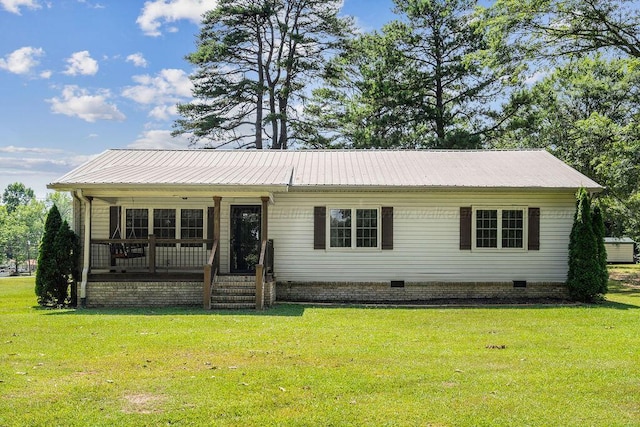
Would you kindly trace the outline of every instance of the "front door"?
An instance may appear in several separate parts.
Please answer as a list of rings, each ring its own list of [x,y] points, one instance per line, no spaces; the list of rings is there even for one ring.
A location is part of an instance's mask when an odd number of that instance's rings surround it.
[[[235,206],[231,205],[231,218],[230,229],[231,233],[230,248],[230,273],[255,273],[255,267],[258,262],[260,248],[261,220],[261,206]]]

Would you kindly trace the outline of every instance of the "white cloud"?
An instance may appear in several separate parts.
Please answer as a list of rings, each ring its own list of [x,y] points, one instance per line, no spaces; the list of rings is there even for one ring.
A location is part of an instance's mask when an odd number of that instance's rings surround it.
[[[0,0],[0,3],[6,11],[20,15],[21,14],[20,9],[21,7],[25,7],[29,9],[38,9],[41,7],[36,0]]]
[[[147,62],[142,53],[138,52],[139,53],[132,54],[127,56],[126,61],[127,62],[132,62],[136,67],[140,67],[144,68],[148,66]]]
[[[163,121],[168,120],[177,113],[176,103],[190,99],[191,97],[193,85],[187,74],[183,70],[177,69],[164,69],[154,76],[148,75],[138,75],[131,78],[139,85],[133,86],[129,86],[122,91],[121,95],[134,101],[140,104],[155,107],[149,112],[149,116],[157,120]]]
[[[34,147],[18,147],[11,145],[8,146],[0,147],[0,153],[28,153],[47,154],[51,154],[64,153],[64,150],[48,148]]]
[[[545,70],[537,71],[526,79],[525,79],[524,83],[527,85],[532,85],[541,81],[549,75],[549,72]]]
[[[171,131],[167,130],[147,130],[135,141],[127,146],[130,148],[147,149],[185,149],[189,147],[189,141],[187,136],[180,135],[175,137],[171,136]]]
[[[69,64],[63,74],[72,75],[95,75],[99,69],[97,61],[91,57],[89,51],[80,51],[72,54],[66,61]]]
[[[197,24],[200,23],[202,16],[206,11],[214,9],[217,5],[217,0],[154,0],[150,1],[146,1],[142,10],[136,21],[136,22],[144,33],[149,36],[161,36],[160,27],[165,23],[169,23],[184,19],[189,20]],[[175,27],[171,28],[176,31]]]
[[[122,121],[126,118],[124,114],[118,110],[117,105],[107,102],[111,95],[108,90],[102,90],[95,94],[89,94],[87,90],[78,87],[74,85],[64,86],[61,98],[55,97],[47,100],[51,105],[52,112],[58,114],[62,114],[73,117],[77,117],[89,122],[94,122],[97,120],[103,120]]]
[[[43,147],[0,146],[0,189],[4,189],[9,184],[18,181],[35,190],[37,198],[44,199],[47,192],[46,185],[56,180],[64,174],[95,156],[73,153],[66,149],[54,149]]]
[[[158,105],[169,102],[173,103],[185,98],[191,97],[192,83],[188,76],[183,70],[177,69],[163,69],[157,75],[153,77],[149,75],[138,75],[131,78],[139,85],[127,87],[123,90],[122,95],[140,104],[153,105]]]
[[[43,79],[47,79],[51,78],[52,74],[52,71],[50,70],[46,70],[42,72],[38,75]]]
[[[148,115],[153,118],[157,120],[164,121],[169,120],[172,116],[176,116],[178,114],[177,107],[174,103],[173,105],[163,105],[157,106],[150,111]]]
[[[105,7],[105,6],[99,3],[91,3],[86,0],[78,0],[78,3],[86,4],[89,7],[95,9],[104,9]]]
[[[0,58],[0,69],[4,69],[15,74],[27,74],[31,72],[33,68],[39,64],[37,58],[44,55],[44,51],[42,48],[26,47],[22,47],[5,56],[4,58]]]

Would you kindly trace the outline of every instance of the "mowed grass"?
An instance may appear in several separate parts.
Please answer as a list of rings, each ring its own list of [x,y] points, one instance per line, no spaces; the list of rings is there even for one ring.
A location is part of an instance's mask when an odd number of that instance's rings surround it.
[[[522,426],[611,426],[640,425],[640,290],[614,282],[606,303],[596,305],[447,308],[382,308],[281,305],[263,312],[204,311],[200,309],[50,310],[36,308],[32,278],[0,279],[0,425],[130,426],[185,425],[259,426],[282,425],[319,426]]]

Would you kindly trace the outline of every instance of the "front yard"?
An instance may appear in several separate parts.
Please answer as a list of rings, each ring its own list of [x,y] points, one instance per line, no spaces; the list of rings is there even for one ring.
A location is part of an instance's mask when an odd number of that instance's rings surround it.
[[[481,307],[471,308],[378,308],[281,305],[263,312],[209,312],[198,309],[129,310],[45,310],[34,307],[33,278],[2,278],[0,285],[0,426],[26,425],[220,425],[227,426],[309,425],[468,426],[491,425],[598,425],[603,426],[640,425],[640,288],[623,284],[640,276],[640,269],[634,266],[612,269],[611,293],[601,305]]]

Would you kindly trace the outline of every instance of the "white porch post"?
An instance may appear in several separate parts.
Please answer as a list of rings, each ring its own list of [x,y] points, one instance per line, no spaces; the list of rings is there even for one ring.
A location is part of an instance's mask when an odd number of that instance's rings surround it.
[[[78,190],[77,194],[80,200],[84,202],[85,209],[84,214],[84,228],[83,251],[83,265],[80,294],[80,301],[82,307],[86,304],[86,288],[88,280],[88,275],[90,268],[91,244],[91,223],[92,197],[83,196],[82,190]]]

